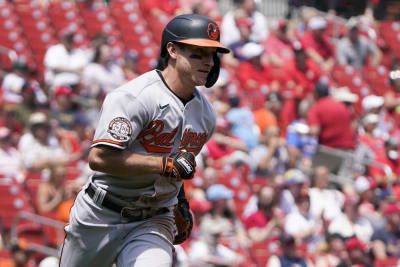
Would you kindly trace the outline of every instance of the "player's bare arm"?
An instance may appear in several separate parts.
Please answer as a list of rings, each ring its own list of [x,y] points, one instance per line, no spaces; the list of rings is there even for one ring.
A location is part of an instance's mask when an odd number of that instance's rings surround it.
[[[115,148],[104,146],[96,146],[91,149],[89,155],[89,164],[92,170],[106,173],[114,176],[125,177],[129,177],[146,174],[160,173],[162,166],[162,157],[149,155],[144,155],[130,152],[126,150],[122,151]]]

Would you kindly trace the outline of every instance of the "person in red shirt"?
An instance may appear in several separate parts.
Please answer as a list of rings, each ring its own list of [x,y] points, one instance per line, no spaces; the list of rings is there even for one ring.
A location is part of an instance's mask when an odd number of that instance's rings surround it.
[[[328,35],[324,32],[327,27],[327,23],[325,19],[319,16],[314,16],[309,20],[308,25],[308,29],[305,33],[301,40],[302,44],[304,47],[308,56],[318,64],[320,65],[325,72],[329,72],[333,66],[335,62],[335,53],[334,48],[332,44],[329,39]]]
[[[261,57],[264,53],[264,49],[262,45],[252,42],[250,42],[243,46],[242,51],[242,55],[248,60],[241,62],[238,66],[237,73],[240,84],[243,91],[250,94],[256,91],[260,91],[266,94],[271,91],[279,91],[279,83],[272,75],[271,68],[267,65],[262,63]]]
[[[352,116],[351,112],[344,103],[334,100],[329,94],[329,87],[324,83],[318,82],[315,89],[316,102],[309,110],[307,119],[310,127],[310,134],[318,138],[319,145],[321,145],[342,151],[353,152],[355,148],[355,140],[356,134],[352,122]],[[326,153],[319,148],[313,159],[313,164],[318,165],[326,165],[332,173],[338,174],[339,170],[341,171],[341,175],[345,176],[350,175],[352,166],[343,166],[349,163],[342,158],[330,153]]]
[[[293,42],[294,59],[286,63],[284,70],[285,75],[283,75],[284,79],[284,88],[287,89],[283,93],[285,96],[285,98],[292,98],[303,99],[313,91],[316,83],[320,80],[321,76],[320,68],[314,61],[310,59],[300,42]]]
[[[316,85],[315,92],[318,101],[310,108],[308,115],[308,120],[310,127],[310,132],[318,137],[319,144],[330,147],[339,149],[352,150],[355,148],[355,133],[351,123],[351,113],[343,103],[335,100],[329,95],[329,87],[324,83],[320,82]]]
[[[263,185],[259,190],[257,194],[257,204],[258,210],[249,215],[244,221],[244,225],[246,229],[251,240],[256,243],[261,242],[268,241],[277,241],[278,237],[282,233],[282,229],[284,222],[284,216],[283,212],[279,210],[277,203],[278,196],[276,194],[273,188],[267,185]]]
[[[398,180],[400,173],[400,168],[399,145],[399,141],[395,138],[390,138],[386,140],[384,146],[386,152],[382,155],[378,156],[375,160],[379,165],[389,167],[390,172],[388,172],[388,169],[383,169],[382,167],[372,166],[368,169],[369,173],[378,183],[385,184],[390,180]]]
[[[265,48],[265,50],[268,55],[270,59],[272,64],[276,66],[281,67],[285,66],[287,61],[293,60],[294,54],[291,43],[291,38],[289,34],[289,29],[286,20],[281,19],[277,21],[275,28],[269,35],[266,40],[262,43]]]

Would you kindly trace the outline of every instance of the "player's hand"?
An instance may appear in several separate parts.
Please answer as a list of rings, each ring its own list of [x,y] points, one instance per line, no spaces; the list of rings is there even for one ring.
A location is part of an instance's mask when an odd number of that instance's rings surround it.
[[[190,152],[183,151],[179,151],[167,156],[163,156],[162,161],[161,172],[160,174],[166,177],[173,178],[178,180],[185,179],[192,179],[194,176],[196,164],[195,157],[194,153]]]

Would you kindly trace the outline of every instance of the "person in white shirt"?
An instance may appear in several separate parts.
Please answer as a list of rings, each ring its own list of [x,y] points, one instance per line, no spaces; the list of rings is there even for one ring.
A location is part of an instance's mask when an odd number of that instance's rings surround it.
[[[45,73],[45,81],[51,89],[59,85],[68,85],[75,88],[79,83],[80,79],[80,73],[89,62],[91,57],[90,53],[82,49],[74,48],[73,40],[74,34],[70,32],[63,34],[60,43],[49,47],[45,53],[44,64],[46,68]]]
[[[23,162],[25,167],[29,170],[40,170],[50,164],[65,164],[69,162],[69,157],[60,145],[56,137],[52,135],[52,128],[47,116],[41,112],[36,112],[31,115],[29,121],[30,131],[21,136],[18,145],[18,149],[23,156]]]
[[[224,45],[228,46],[235,42],[238,42],[240,39],[240,32],[236,24],[236,20],[241,17],[247,17],[253,21],[251,29],[251,33],[249,39],[255,42],[261,42],[267,38],[268,34],[268,29],[266,17],[260,12],[256,10],[256,4],[255,0],[236,0],[237,8],[228,12],[223,16],[221,24],[221,41]]]
[[[330,221],[336,217],[341,214],[341,209],[343,205],[344,201],[344,197],[343,193],[338,190],[332,188],[328,188],[329,182],[329,169],[325,166],[317,166],[314,168],[313,187],[309,188],[308,192],[310,196],[311,206],[311,213],[315,216],[323,216],[326,220]]]
[[[82,75],[82,81],[84,88],[85,94],[89,97],[98,95],[102,92],[107,93],[123,84],[126,81],[124,73],[121,67],[117,64],[115,62],[112,57],[112,52],[110,46],[107,44],[101,44],[96,50],[94,56],[93,62],[89,63],[84,69]]]
[[[22,156],[20,152],[12,145],[11,140],[11,136],[12,132],[8,128],[4,127],[0,127],[0,177],[7,177],[14,178],[21,183],[25,177],[25,169],[22,162]]]

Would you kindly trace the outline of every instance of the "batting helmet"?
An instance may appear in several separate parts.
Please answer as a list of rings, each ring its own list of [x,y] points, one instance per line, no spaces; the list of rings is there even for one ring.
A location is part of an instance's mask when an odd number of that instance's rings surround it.
[[[229,49],[220,43],[220,32],[217,23],[210,18],[196,14],[183,14],[172,19],[163,30],[162,37],[160,57],[162,58],[167,55],[167,51],[166,47],[168,42],[175,42],[204,47],[217,47],[217,52],[224,53],[230,53]],[[218,79],[220,67],[220,60],[216,53],[214,56],[214,65],[207,78],[206,87],[211,87],[216,81]]]

